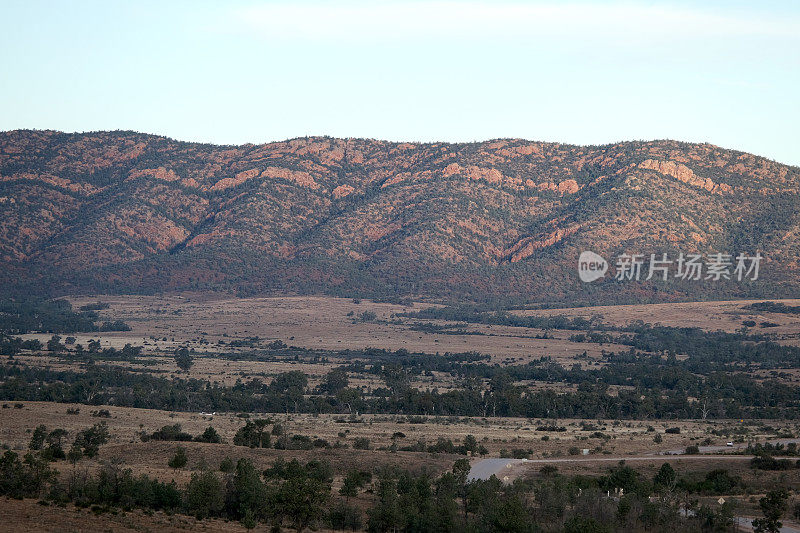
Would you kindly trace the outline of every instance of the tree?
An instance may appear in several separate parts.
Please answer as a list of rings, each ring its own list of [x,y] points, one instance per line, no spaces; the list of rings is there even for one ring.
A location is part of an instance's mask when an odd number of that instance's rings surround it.
[[[100,422],[78,433],[75,440],[75,445],[79,446],[82,450],[83,455],[90,458],[95,457],[99,452],[100,446],[108,442],[110,436],[106,422]]]
[[[30,453],[26,454],[22,462],[17,454],[8,449],[0,459],[0,494],[20,499],[27,497],[38,497],[48,483],[56,481],[57,473],[49,468],[48,462]]]
[[[333,368],[326,376],[320,388],[330,394],[334,395],[349,385],[348,373],[343,368]]]
[[[234,501],[232,505],[236,514],[244,521],[249,522],[255,522],[256,520],[265,516],[266,492],[264,484],[260,479],[260,475],[251,461],[247,459],[240,459],[237,463],[233,480],[234,490]]]
[[[464,437],[463,444],[465,451],[474,454],[477,450],[478,445],[477,440],[474,435],[470,434]]]
[[[780,519],[787,509],[788,493],[784,490],[772,490],[759,500],[759,505],[765,517],[753,520],[754,531],[757,533],[778,533],[782,526]]]
[[[368,532],[378,532],[395,531],[399,529],[402,523],[403,511],[400,509],[397,494],[397,481],[390,476],[386,475],[379,479],[377,488],[378,500],[377,504],[368,510]]]
[[[199,442],[210,443],[221,443],[221,438],[217,432],[213,427],[209,426],[203,433],[195,438],[195,441]]]
[[[355,470],[350,470],[343,479],[343,484],[339,491],[348,501],[350,497],[356,497],[358,494],[358,490],[364,486],[365,484],[371,477],[371,473]]]
[[[298,532],[305,530],[312,521],[320,517],[323,512],[323,507],[329,496],[330,489],[328,485],[318,480],[307,477],[297,477],[288,480],[281,484],[277,492],[276,502],[280,513],[288,518]]]
[[[466,523],[468,519],[467,505],[468,487],[468,478],[471,467],[468,459],[458,459],[454,464],[452,471],[457,487],[458,492],[461,497],[464,515],[464,522]]]
[[[362,529],[363,523],[361,513],[358,508],[351,506],[346,503],[341,503],[330,510],[327,517],[328,526],[336,530],[347,530],[358,531]]]
[[[232,459],[228,456],[222,459],[219,466],[219,470],[224,473],[230,473],[234,471],[235,467]]]
[[[247,421],[245,425],[238,430],[234,437],[233,442],[235,446],[247,446],[251,448],[269,448],[271,444],[270,432],[266,431],[266,426],[273,422],[269,419],[256,419],[251,421]]]
[[[188,373],[189,369],[193,366],[193,358],[188,348],[184,346],[176,349],[174,353],[176,363],[179,369]]]
[[[50,460],[64,459],[66,455],[63,449],[63,440],[67,435],[67,431],[62,428],[56,428],[48,434],[45,440],[47,447],[43,449],[43,457],[44,457]]]
[[[185,503],[187,512],[200,519],[218,514],[223,509],[225,502],[225,496],[222,483],[212,471],[206,471],[201,473],[193,473],[185,494]]]
[[[66,458],[74,465],[83,457],[83,453],[80,446],[74,443],[67,453]]]
[[[175,455],[169,460],[168,465],[172,468],[176,469],[183,468],[187,464],[188,460],[184,448],[179,446],[176,450]]]
[[[49,341],[48,339],[47,346],[47,350],[53,352],[57,353],[63,351],[65,347],[61,342],[61,337],[57,335],[53,335]]]
[[[663,463],[660,469],[654,478],[655,485],[661,487],[667,491],[671,491],[674,489],[677,479],[677,475],[672,466],[668,463]]]
[[[29,449],[37,451],[41,449],[44,443],[45,439],[48,434],[47,426],[43,425],[39,425],[34,429],[29,445]]]

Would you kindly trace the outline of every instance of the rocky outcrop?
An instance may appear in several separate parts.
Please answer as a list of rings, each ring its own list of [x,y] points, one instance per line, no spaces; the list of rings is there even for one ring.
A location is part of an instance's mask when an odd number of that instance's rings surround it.
[[[717,193],[729,192],[733,189],[727,184],[718,184],[709,178],[703,178],[695,174],[691,169],[684,165],[673,161],[666,161],[647,159],[639,164],[639,168],[653,170],[672,177],[682,182],[705,190],[709,192],[719,192]]]

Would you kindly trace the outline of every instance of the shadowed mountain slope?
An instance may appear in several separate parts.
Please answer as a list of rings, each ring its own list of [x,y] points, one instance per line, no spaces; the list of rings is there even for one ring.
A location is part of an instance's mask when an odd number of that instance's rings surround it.
[[[132,132],[61,133],[50,131],[0,132],[0,282],[9,292],[155,292],[167,290],[234,290],[243,294],[274,292],[317,292],[380,297],[420,295],[453,300],[494,300],[579,302],[654,301],[705,297],[798,296],[800,169],[710,145],[669,141],[633,142],[587,147],[509,139],[467,144],[391,142],[359,139],[305,138],[260,145],[218,146],[189,143]],[[761,278],[755,282],[614,281],[611,276],[590,285],[577,279],[577,255],[588,248],[611,260],[621,253],[732,253],[762,253]]]

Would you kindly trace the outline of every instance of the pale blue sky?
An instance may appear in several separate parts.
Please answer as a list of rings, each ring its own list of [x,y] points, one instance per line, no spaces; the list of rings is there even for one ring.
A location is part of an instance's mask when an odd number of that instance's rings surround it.
[[[263,142],[307,135],[326,135],[420,141],[466,141],[505,137],[595,145],[622,140],[669,138],[714,144],[755,153],[790,164],[800,165],[800,8],[796,2],[579,2],[347,2],[56,1],[0,0],[0,130],[31,128],[77,131],[127,129],[167,135],[178,139],[219,143]]]

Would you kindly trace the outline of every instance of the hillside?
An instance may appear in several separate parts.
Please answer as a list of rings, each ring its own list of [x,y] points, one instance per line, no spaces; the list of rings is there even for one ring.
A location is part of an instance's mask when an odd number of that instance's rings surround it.
[[[320,293],[382,297],[426,296],[451,300],[604,303],[722,297],[787,297],[800,295],[797,258],[800,247],[800,169],[710,145],[665,141],[621,143],[603,146],[576,146],[508,139],[466,144],[426,144],[314,137],[260,145],[218,146],[181,142],[162,137],[129,132],[67,134],[51,131],[0,132],[0,283],[9,292],[34,291],[47,294],[189,290],[234,291],[238,293]],[[609,278],[586,285],[577,278],[577,259],[582,250],[593,250],[610,260],[622,253],[753,253],[759,251],[765,256],[758,281],[703,282],[691,281],[618,282]]]

